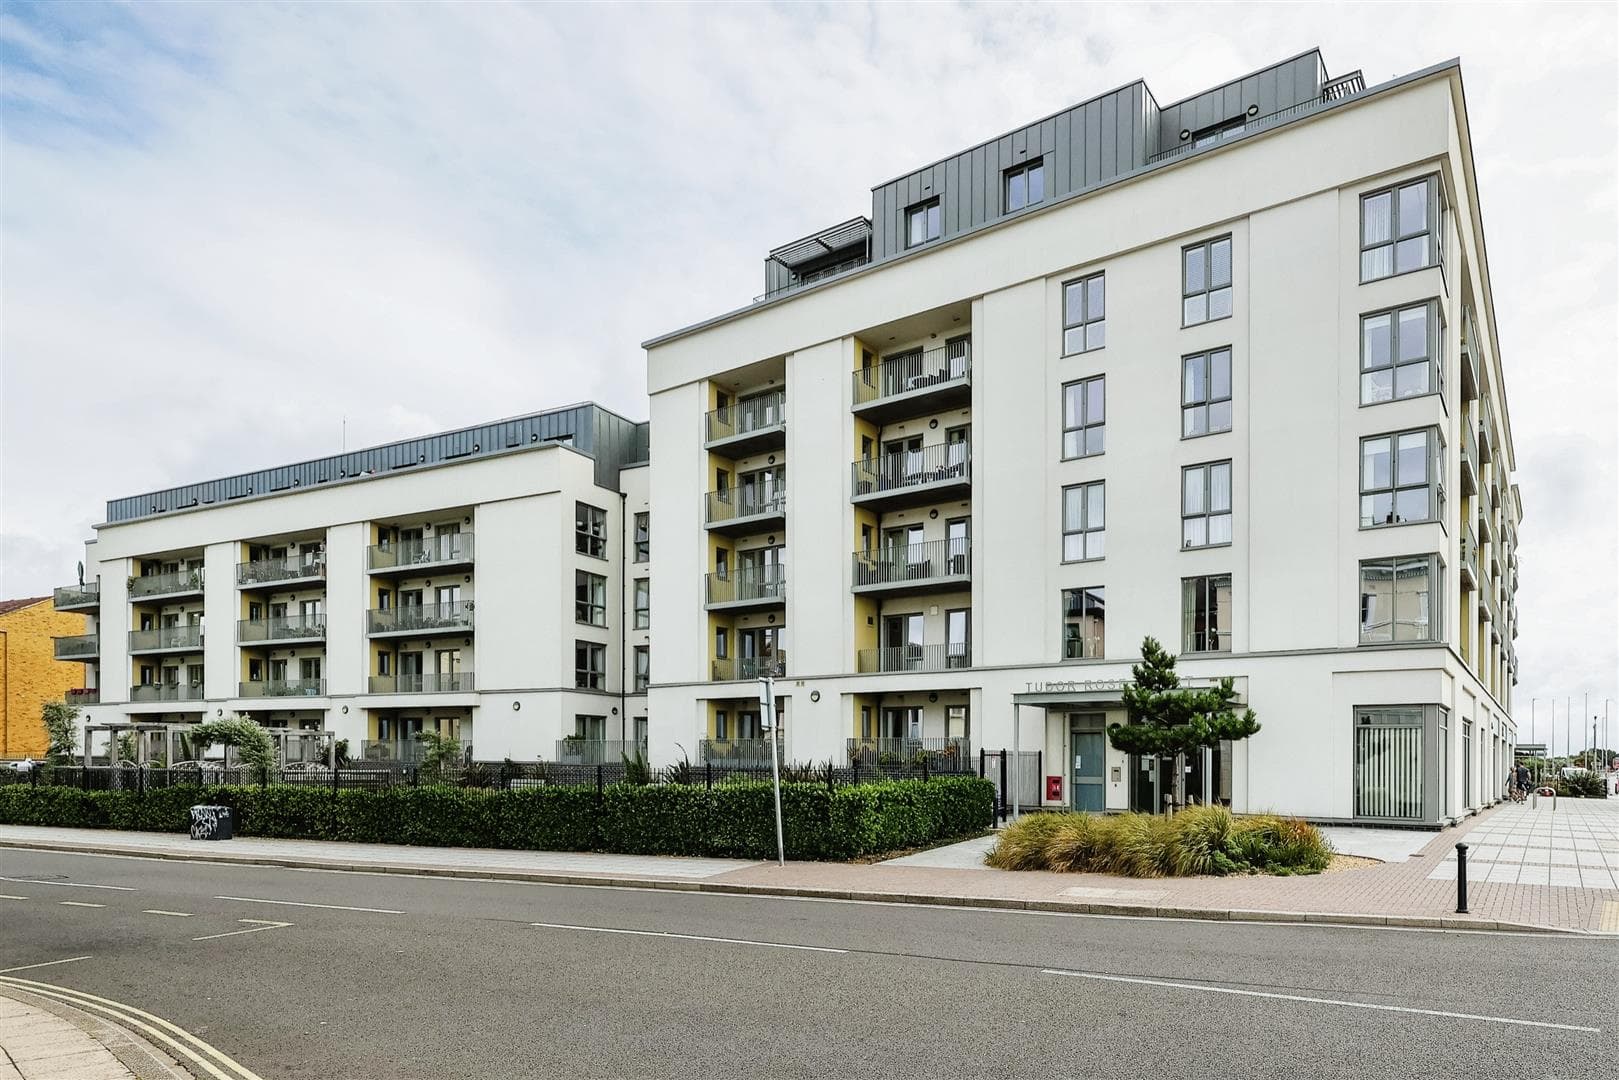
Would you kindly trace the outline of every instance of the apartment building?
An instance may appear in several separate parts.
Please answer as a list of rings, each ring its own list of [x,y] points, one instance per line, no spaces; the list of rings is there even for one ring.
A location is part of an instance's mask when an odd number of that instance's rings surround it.
[[[1170,647],[1188,684],[1230,677],[1263,731],[1182,764],[1192,798],[1340,820],[1433,824],[1496,800],[1512,755],[1520,499],[1460,66],[1453,60],[1368,88],[1359,72],[1332,78],[1314,50],[1168,105],[1139,80],[872,187],[870,211],[768,252],[764,293],[747,306],[646,341],[651,421],[660,436],[649,482],[660,564],[651,757],[656,761],[761,752],[757,676],[776,675],[788,758],[843,761],[876,753],[1022,751],[1021,799],[1088,809],[1158,808],[1174,788],[1173,767],[1111,750],[1105,730],[1125,720],[1120,691],[1147,635]]]
[[[479,759],[610,760],[645,737],[648,664],[647,428],[593,404],[585,404],[112,501],[86,550],[85,584],[56,590],[56,608],[89,616],[87,633],[56,638],[55,657],[84,664],[87,689],[71,693],[90,725],[139,724],[151,737],[143,753],[168,756],[176,745],[164,733],[203,719],[244,713],[281,732],[330,732],[356,759],[408,762],[420,754],[419,732],[432,731],[458,739]],[[283,737],[287,758],[318,754],[320,738]]]

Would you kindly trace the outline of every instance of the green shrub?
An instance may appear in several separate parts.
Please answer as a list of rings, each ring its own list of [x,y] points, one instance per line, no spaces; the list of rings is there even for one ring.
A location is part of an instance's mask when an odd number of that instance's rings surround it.
[[[1565,777],[1559,776],[1555,783],[1555,788],[1559,796],[1575,798],[1606,798],[1606,783],[1603,776],[1589,771],[1581,771]]]
[[[1238,818],[1222,807],[1191,807],[1171,817],[1142,814],[1104,816],[1066,812],[1028,815],[1004,829],[986,861],[1002,869],[1108,873],[1142,878],[1263,872],[1277,874],[1317,873],[1329,864],[1332,850],[1318,829],[1301,820],[1267,815]]]

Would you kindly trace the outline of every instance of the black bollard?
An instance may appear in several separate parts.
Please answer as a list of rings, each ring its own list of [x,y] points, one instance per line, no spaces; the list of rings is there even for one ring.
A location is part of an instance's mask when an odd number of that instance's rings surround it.
[[[1455,846],[1457,853],[1457,902],[1456,913],[1463,914],[1468,913],[1467,896],[1467,844],[1458,842]]]

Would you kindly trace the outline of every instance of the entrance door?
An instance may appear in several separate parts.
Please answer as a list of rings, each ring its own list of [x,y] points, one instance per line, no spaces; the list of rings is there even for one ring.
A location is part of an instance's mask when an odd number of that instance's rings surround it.
[[[1071,746],[1073,757],[1071,795],[1073,808],[1081,811],[1100,812],[1105,809],[1105,736],[1101,730],[1085,730],[1077,725],[1085,721],[1075,718],[1075,726],[1071,728]]]

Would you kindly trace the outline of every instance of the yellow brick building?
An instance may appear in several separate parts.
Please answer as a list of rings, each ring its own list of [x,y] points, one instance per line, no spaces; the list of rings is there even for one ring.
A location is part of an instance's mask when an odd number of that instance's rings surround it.
[[[85,664],[55,660],[53,637],[85,634],[86,616],[55,611],[51,597],[0,601],[0,759],[42,758],[47,747],[41,715],[42,707],[46,701],[62,699],[69,690],[80,689],[85,685]]]

